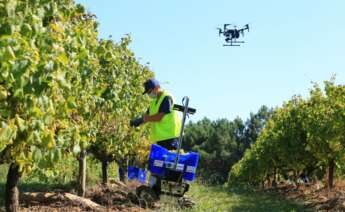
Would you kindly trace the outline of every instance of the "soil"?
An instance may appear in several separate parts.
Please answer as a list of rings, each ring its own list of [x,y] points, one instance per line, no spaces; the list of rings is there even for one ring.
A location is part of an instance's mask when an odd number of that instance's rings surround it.
[[[345,211],[345,181],[337,181],[332,191],[328,191],[328,188],[321,187],[319,183],[309,184],[303,184],[298,186],[288,185],[282,185],[278,186],[277,191],[285,196],[289,199],[300,202],[302,202],[306,210],[315,211]]]
[[[137,212],[146,210],[141,207],[139,203],[134,201],[129,197],[129,193],[134,193],[135,189],[142,184],[136,182],[132,182],[125,184],[117,181],[113,181],[105,185],[99,184],[87,190],[85,198],[78,197],[76,194],[70,193],[68,191],[58,190],[50,192],[30,192],[22,193],[20,197],[20,211],[26,212],[33,211],[44,211],[51,212],[64,211],[68,212],[93,211],[110,211]]]

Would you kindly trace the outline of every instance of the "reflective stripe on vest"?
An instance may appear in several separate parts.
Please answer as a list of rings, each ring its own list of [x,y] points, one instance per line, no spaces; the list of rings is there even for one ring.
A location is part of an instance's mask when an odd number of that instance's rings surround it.
[[[176,138],[180,136],[181,125],[181,121],[177,110],[173,110],[169,113],[164,115],[160,122],[150,122],[150,141],[155,142],[169,139]],[[149,115],[154,115],[159,113],[159,109],[161,105],[161,104],[166,96],[170,96],[174,104],[174,101],[171,95],[169,95],[167,91],[163,91],[161,95],[158,100],[156,99],[151,102],[149,109]]]

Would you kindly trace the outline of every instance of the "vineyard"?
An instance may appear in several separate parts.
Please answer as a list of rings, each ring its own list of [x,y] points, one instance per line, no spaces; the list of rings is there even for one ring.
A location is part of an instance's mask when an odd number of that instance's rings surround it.
[[[229,183],[232,184],[241,182],[257,185],[264,184],[266,180],[272,181],[273,186],[277,184],[279,175],[287,180],[289,176],[295,181],[300,177],[311,177],[320,180],[327,174],[327,187],[330,192],[333,187],[333,183],[334,173],[343,173],[344,169],[344,146],[345,136],[344,132],[345,126],[345,87],[341,85],[336,85],[331,82],[325,82],[324,93],[319,86],[315,85],[310,91],[310,97],[307,99],[297,96],[286,102],[282,107],[275,110],[256,142],[238,163],[232,167],[229,177]]]
[[[7,211],[25,210],[22,202],[35,197],[27,193],[31,190],[40,191],[33,186],[20,192],[21,179],[26,183],[39,182],[47,185],[45,199],[63,198],[54,196],[61,188],[53,184],[64,184],[63,189],[74,196],[64,196],[59,209],[65,203],[74,210],[113,210],[142,211],[141,205],[129,200],[128,195],[137,184],[127,181],[127,167],[132,164],[142,167],[146,167],[151,144],[148,139],[148,127],[133,128],[129,126],[129,121],[147,109],[150,99],[143,94],[143,82],[155,75],[147,65],[141,64],[129,47],[132,39],[127,35],[117,42],[110,39],[99,39],[97,16],[86,11],[84,7],[71,0],[52,1],[48,0],[2,0],[0,4],[0,169],[0,178],[5,180],[0,190],[3,194],[0,204]],[[285,195],[288,191],[283,189],[288,183],[298,190],[302,178],[310,187],[320,183],[320,189],[338,202],[345,200],[345,195],[335,184],[336,178],[340,183],[345,174],[345,86],[336,84],[333,78],[322,85],[314,84],[308,97],[294,96],[280,107],[272,108],[262,106],[256,114],[252,113],[246,122],[238,118],[232,121],[224,119],[213,121],[206,118],[195,123],[191,122],[186,126],[183,150],[197,152],[201,155],[198,170],[198,182],[203,187],[194,187],[196,202],[203,198],[196,190],[201,191],[211,185],[221,187],[221,195],[239,187],[261,192],[270,189]],[[96,200],[102,208],[92,207],[84,199]],[[284,207],[301,208],[294,203],[284,202]],[[119,169],[124,170],[118,175],[120,181],[112,179]],[[71,205],[64,202],[66,198],[75,203]],[[201,195],[210,195],[208,190]],[[243,208],[239,209],[255,210],[255,208]],[[201,211],[208,209],[198,206]],[[224,206],[224,210],[232,209]],[[101,174],[96,178],[96,172]],[[249,195],[258,195],[254,192]]]

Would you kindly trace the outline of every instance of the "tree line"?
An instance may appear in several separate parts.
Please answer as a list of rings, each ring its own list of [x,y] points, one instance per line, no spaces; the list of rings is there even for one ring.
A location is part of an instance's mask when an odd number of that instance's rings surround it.
[[[273,110],[266,106],[262,106],[257,113],[251,113],[248,119],[244,122],[241,118],[237,118],[231,121],[227,119],[221,119],[213,121],[207,118],[205,118],[195,123],[190,122],[186,127],[183,143],[184,150],[189,151],[194,151],[200,153],[200,160],[197,172],[200,179],[207,183],[214,184],[222,184],[227,181],[230,168],[240,160],[243,156],[245,151],[254,144],[261,131],[265,126],[267,121],[271,116]]]

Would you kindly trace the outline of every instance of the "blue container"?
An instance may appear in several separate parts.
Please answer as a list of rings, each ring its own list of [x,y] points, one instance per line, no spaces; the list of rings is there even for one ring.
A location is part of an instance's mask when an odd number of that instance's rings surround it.
[[[195,179],[195,175],[198,163],[199,157],[198,153],[191,152],[186,154],[180,155],[178,163],[176,169],[174,169],[175,161],[177,153],[173,152],[170,152],[166,149],[158,145],[154,144],[151,147],[149,162],[149,169],[151,173],[162,177],[166,175],[165,174],[167,169],[178,171],[183,173],[183,180],[194,181]]]
[[[139,169],[138,176],[138,181],[142,183],[145,183],[146,181],[146,170],[144,169]]]
[[[145,183],[146,181],[146,171],[145,169],[141,169],[133,166],[128,166],[128,180],[137,180],[142,183]]]
[[[132,166],[128,166],[128,180],[133,180],[138,179],[139,168]]]

